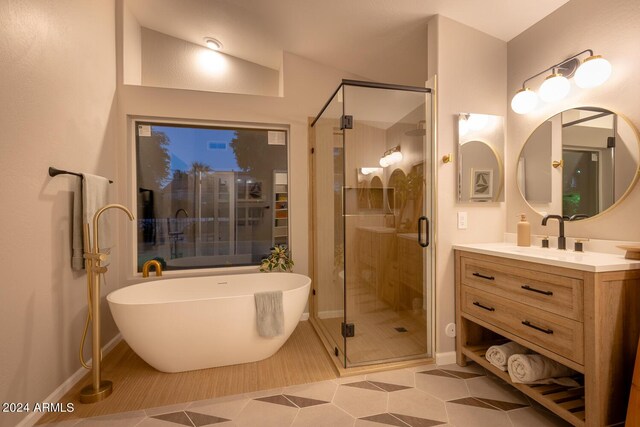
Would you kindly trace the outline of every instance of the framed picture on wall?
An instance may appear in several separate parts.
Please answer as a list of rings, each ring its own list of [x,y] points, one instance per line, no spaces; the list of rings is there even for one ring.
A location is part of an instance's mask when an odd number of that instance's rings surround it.
[[[493,186],[493,169],[475,169],[471,168],[471,193],[470,197],[473,199],[491,199],[493,196],[492,192]]]

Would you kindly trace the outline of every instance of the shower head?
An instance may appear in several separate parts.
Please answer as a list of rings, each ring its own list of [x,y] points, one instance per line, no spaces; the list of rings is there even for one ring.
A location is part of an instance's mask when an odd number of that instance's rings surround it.
[[[417,123],[417,128],[405,132],[405,135],[410,136],[426,136],[426,120],[422,120]]]

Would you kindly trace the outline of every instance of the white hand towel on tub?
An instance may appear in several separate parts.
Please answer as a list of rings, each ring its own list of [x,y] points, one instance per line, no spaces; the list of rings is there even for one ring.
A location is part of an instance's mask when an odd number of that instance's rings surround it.
[[[513,383],[534,384],[549,384],[553,383],[571,387],[579,387],[578,382],[569,377],[578,374],[575,371],[559,363],[544,356],[537,354],[526,355],[524,354],[517,354],[509,357],[508,362],[508,372]]]
[[[89,223],[89,241],[91,246],[93,246],[93,218],[96,212],[103,207],[108,204],[108,196],[109,180],[103,177],[89,174],[83,174],[82,187],[83,214],[82,223]],[[99,228],[100,236],[99,244],[101,253],[109,254],[111,250],[113,240],[112,238],[110,225],[108,219],[108,212],[100,216]],[[109,260],[101,262],[103,266],[108,266]],[[91,248],[84,248],[85,252]]]
[[[530,350],[515,342],[511,341],[501,345],[495,345],[488,348],[485,355],[486,358],[490,363],[503,371],[507,371],[507,366],[509,357],[515,354],[525,354],[530,353]]]
[[[279,291],[261,292],[254,294],[256,309],[257,326],[259,335],[263,337],[275,337],[284,333],[284,321],[283,298],[283,293],[280,289]]]

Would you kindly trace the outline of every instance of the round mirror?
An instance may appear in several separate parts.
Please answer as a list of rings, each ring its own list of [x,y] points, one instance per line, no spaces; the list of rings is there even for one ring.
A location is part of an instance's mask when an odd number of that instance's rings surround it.
[[[498,154],[490,144],[486,142],[478,140],[471,140],[461,144],[459,149],[460,165],[460,177],[459,200],[463,201],[480,202],[486,202],[497,201],[502,191],[502,162]]]
[[[613,207],[626,196],[637,180],[640,157],[640,143],[637,131],[626,119],[609,110],[593,107],[580,107],[561,112],[547,120],[537,127],[523,146],[517,165],[517,183],[522,195],[532,208],[542,214],[560,214],[567,220],[578,220],[594,217]]]

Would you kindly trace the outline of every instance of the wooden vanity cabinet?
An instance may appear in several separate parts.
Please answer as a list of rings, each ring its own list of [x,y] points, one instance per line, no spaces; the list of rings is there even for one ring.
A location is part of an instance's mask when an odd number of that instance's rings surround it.
[[[584,385],[576,388],[554,385],[512,385],[570,423],[577,426],[603,426],[624,422],[640,328],[640,270],[613,271],[596,273],[482,254],[461,250],[455,250],[456,319],[458,327],[456,341],[457,364],[464,366],[468,360],[473,360],[511,384],[508,373],[496,368],[485,360],[486,349],[493,344],[512,340],[584,374]]]

